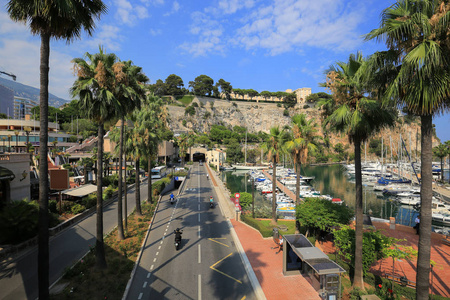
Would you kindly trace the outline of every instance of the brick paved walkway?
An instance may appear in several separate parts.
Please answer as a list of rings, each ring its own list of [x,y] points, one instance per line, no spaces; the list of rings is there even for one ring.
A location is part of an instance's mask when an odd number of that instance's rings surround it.
[[[319,295],[310,284],[307,279],[300,275],[290,276],[284,276],[282,270],[283,257],[281,252],[277,253],[279,248],[271,249],[276,246],[271,238],[263,238],[258,231],[242,222],[238,222],[234,220],[230,220],[239,238],[241,244],[249,260],[267,299],[303,299],[305,300],[320,299]]]

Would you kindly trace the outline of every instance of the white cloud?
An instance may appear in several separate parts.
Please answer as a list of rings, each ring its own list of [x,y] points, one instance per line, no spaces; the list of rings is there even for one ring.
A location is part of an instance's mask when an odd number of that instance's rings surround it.
[[[17,82],[37,88],[40,87],[40,72],[39,68],[40,62],[40,43],[14,39],[2,39],[3,45],[0,46],[0,57],[5,58],[2,61],[2,67],[17,76]],[[69,95],[68,91],[74,80],[71,69],[72,65],[71,62],[72,56],[60,52],[52,47],[50,54],[49,88],[49,92],[65,99],[69,99]]]
[[[149,32],[152,36],[157,36],[162,34],[162,30],[160,29],[150,29]]]
[[[305,46],[323,47],[329,49],[345,50],[353,48],[357,44],[361,42],[359,36],[356,31],[364,16],[363,9],[351,3],[346,3],[342,0],[317,0],[313,1],[295,0],[275,0],[272,5],[260,7],[252,13],[249,22],[237,30],[237,39],[245,49],[258,48],[268,49],[272,56]]]
[[[144,19],[149,17],[148,11],[146,7],[141,5],[134,5],[130,2],[126,0],[114,0],[115,4],[117,8],[115,15],[116,19],[120,22],[127,25],[132,26],[135,24],[138,19]]]
[[[164,16],[169,16],[173,14],[178,12],[181,7],[179,3],[180,2],[175,1],[172,3],[172,7],[170,11],[164,14]]]
[[[220,0],[218,6],[225,14],[233,14],[237,12],[239,10],[243,8],[248,8],[246,9],[253,7],[255,3],[253,0]]]
[[[91,48],[93,48],[97,50],[99,45],[104,46],[107,52],[116,51],[121,49],[120,43],[125,39],[120,33],[119,27],[110,25],[101,25],[95,33],[93,37],[83,39],[83,43],[87,44]]]
[[[191,25],[189,30],[191,34],[198,36],[198,42],[186,42],[181,45],[180,44],[180,48],[191,54],[195,56],[204,56],[210,52],[219,53],[223,53],[225,47],[222,39],[224,30],[223,27],[217,20],[213,20],[210,16],[201,12],[195,12],[190,16],[193,20],[193,24]]]
[[[356,0],[278,0],[261,2],[250,0],[219,0],[218,5],[205,8],[203,12],[198,11],[192,14],[192,24],[189,29],[190,33],[196,36],[196,41],[183,43],[182,48],[195,55],[204,55],[213,51],[218,48],[225,49],[225,45],[231,45],[235,47],[242,47],[247,50],[255,50],[262,49],[273,55],[294,51],[302,54],[304,47],[314,47],[340,51],[353,50],[361,41],[358,27],[364,22],[365,4]],[[212,28],[219,30],[215,33]],[[191,44],[193,49],[188,50]]]

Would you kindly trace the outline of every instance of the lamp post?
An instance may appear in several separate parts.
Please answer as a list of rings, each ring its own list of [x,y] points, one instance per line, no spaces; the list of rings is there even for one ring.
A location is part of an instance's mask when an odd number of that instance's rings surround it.
[[[252,182],[251,180],[252,184],[252,217],[254,220],[255,216],[254,203],[254,180],[255,180],[253,176],[252,177]]]
[[[16,137],[16,151],[14,152],[18,153],[18,138],[19,132],[17,129],[14,133]]]

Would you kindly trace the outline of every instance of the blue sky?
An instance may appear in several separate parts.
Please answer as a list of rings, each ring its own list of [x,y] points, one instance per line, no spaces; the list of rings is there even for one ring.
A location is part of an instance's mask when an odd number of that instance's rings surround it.
[[[153,84],[158,79],[165,80],[169,74],[180,75],[186,86],[199,75],[206,74],[216,81],[222,78],[231,83],[234,88],[277,91],[311,86],[313,92],[325,91],[317,85],[325,80],[324,70],[337,61],[345,61],[351,53],[356,53],[359,49],[365,56],[384,49],[384,45],[373,42],[364,42],[362,36],[379,25],[381,11],[395,2],[387,0],[241,0],[107,0],[108,13],[101,18],[92,37],[85,36],[69,45],[61,41],[51,41],[50,92],[70,101],[68,90],[75,78],[73,74],[71,60],[76,57],[82,57],[85,52],[96,53],[100,44],[109,52],[113,52],[122,60],[131,60],[142,68]],[[0,0],[0,69],[18,75],[16,81],[39,88],[39,37],[32,36],[26,26],[11,22],[6,12],[6,0]],[[450,140],[449,121],[448,115],[435,120],[438,136],[443,141]]]

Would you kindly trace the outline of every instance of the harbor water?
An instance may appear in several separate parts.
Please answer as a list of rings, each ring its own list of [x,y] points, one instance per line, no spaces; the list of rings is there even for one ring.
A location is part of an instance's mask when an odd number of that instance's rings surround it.
[[[322,195],[327,195],[344,200],[344,204],[353,209],[355,208],[355,183],[350,180],[346,173],[346,169],[340,165],[329,165],[325,166],[302,166],[301,176],[314,176],[315,178],[311,183],[315,190],[320,191]],[[379,218],[387,220],[391,217],[395,218],[396,223],[409,226],[414,226],[414,221],[418,213],[412,206],[401,205],[394,197],[383,197],[382,194],[377,194],[370,186],[363,186],[363,212],[375,218]],[[252,185],[249,181],[248,171],[240,170],[234,171],[226,171],[221,173],[221,178],[233,195],[235,192],[245,192],[252,193]],[[259,191],[255,190],[255,210],[266,205],[268,210],[271,204]],[[439,224],[434,224],[434,229],[440,228]]]

